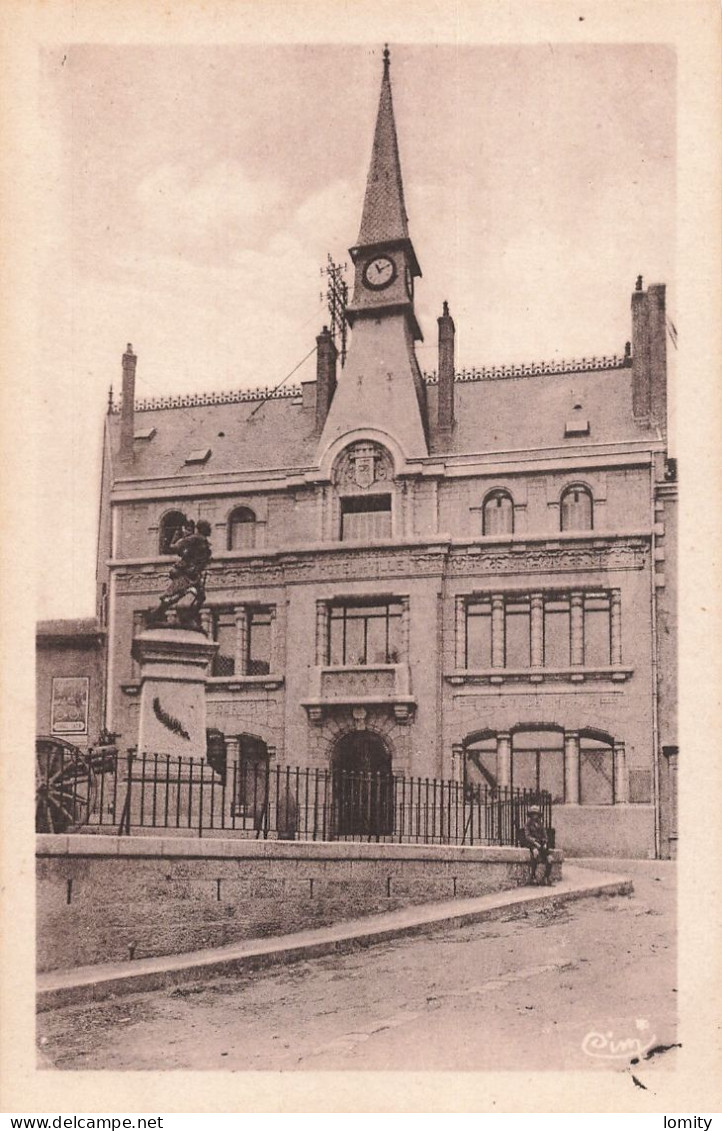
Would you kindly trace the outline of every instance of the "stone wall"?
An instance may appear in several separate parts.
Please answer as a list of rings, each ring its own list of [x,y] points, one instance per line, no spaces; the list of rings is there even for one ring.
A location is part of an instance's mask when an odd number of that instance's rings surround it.
[[[354,843],[280,843],[275,841],[93,836],[76,835],[37,837],[37,915],[38,967],[40,971],[186,951],[258,937],[278,935],[419,903],[475,896],[523,885],[529,877],[528,853],[521,849]],[[561,877],[561,853],[555,852],[554,874]]]
[[[623,858],[652,858],[654,854],[654,805],[576,806],[554,806],[553,817],[557,845],[563,850],[565,857],[584,856],[603,856]]]

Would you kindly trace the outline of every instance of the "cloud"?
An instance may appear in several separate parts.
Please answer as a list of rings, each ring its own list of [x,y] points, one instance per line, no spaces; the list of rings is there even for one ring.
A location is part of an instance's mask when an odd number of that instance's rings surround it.
[[[136,197],[139,208],[138,219],[142,234],[152,247],[180,253],[197,260],[213,261],[228,255],[228,246],[242,249],[262,246],[273,232],[285,227],[287,192],[278,180],[249,178],[239,162],[225,161],[204,169],[200,175],[194,175],[186,165],[164,163],[147,175],[137,186]]]

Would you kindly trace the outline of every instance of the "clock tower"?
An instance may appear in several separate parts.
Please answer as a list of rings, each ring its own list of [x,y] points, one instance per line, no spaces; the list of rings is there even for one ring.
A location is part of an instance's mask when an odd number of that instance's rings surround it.
[[[357,319],[383,311],[403,310],[414,340],[423,338],[413,308],[414,280],[421,272],[409,234],[391,92],[389,50],[385,47],[383,79],[372,154],[358,239],[350,254],[355,267],[355,281],[353,298],[348,308],[348,320],[352,327]]]
[[[414,280],[422,275],[408,230],[391,88],[389,47],[383,52],[383,73],[377,118],[359,235],[350,252],[355,271],[353,295],[345,313],[352,332],[347,361],[328,414],[322,434],[319,455],[344,434],[361,429],[392,433],[409,459],[428,455],[426,416],[426,391],[413,346],[422,336],[414,309]]]

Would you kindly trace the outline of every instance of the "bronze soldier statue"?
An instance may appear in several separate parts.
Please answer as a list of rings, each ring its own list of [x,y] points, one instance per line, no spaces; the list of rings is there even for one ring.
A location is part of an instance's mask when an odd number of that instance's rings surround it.
[[[160,599],[159,606],[149,615],[149,623],[154,624],[165,623],[167,610],[177,605],[187,594],[192,597],[191,605],[180,614],[181,623],[199,625],[198,613],[205,602],[205,574],[212,557],[209,539],[211,528],[207,520],[201,520],[196,524],[191,520],[187,520],[170,546],[170,551],[179,557],[169,572],[169,584]]]

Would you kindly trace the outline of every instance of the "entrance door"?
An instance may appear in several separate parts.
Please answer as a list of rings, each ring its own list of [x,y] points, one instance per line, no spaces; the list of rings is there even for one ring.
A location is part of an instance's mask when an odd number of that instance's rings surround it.
[[[342,737],[337,744],[332,763],[335,832],[338,837],[353,836],[372,838],[393,835],[393,782],[390,755],[381,739],[367,732],[353,732]]]

